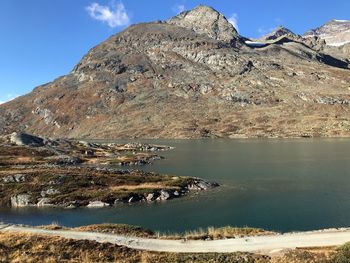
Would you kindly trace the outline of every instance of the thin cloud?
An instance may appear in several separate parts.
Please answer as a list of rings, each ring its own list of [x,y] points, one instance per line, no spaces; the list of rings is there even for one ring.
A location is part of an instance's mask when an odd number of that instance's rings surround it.
[[[235,13],[233,14],[228,18],[228,22],[230,22],[237,31],[239,31],[238,22],[238,15],[239,14]]]
[[[259,27],[261,28],[257,28],[259,29],[257,30],[260,35],[264,35],[269,32],[268,31],[266,28],[262,27]]]
[[[274,29],[275,31],[276,27],[272,27],[268,28],[268,29],[264,27],[259,27],[261,28],[257,28],[259,29],[257,30],[260,35],[260,37],[267,35],[269,33],[273,32]]]
[[[186,10],[184,9],[186,9],[184,4],[178,4],[173,7],[173,11],[178,14],[184,11]]]
[[[11,94],[7,94],[7,95],[2,97],[0,100],[0,104],[2,104],[12,100],[18,97],[18,95]]]
[[[114,28],[120,26],[124,26],[129,24],[130,23],[130,19],[125,7],[122,2],[119,2],[110,6],[104,6],[94,2],[95,3],[93,3],[86,7],[86,9],[89,15],[94,19],[102,22],[107,24],[109,27]]]

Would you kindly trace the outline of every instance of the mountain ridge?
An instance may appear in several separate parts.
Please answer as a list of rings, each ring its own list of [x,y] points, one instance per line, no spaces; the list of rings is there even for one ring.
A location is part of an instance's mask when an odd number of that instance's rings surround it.
[[[323,25],[315,29],[313,29],[309,31],[304,34],[304,37],[312,37],[316,36],[321,38],[325,40],[327,44],[327,45],[334,46],[338,47],[350,42],[350,20],[342,20],[332,19]]]
[[[258,47],[249,46],[222,14],[212,8],[201,6],[164,21],[145,23],[133,25],[121,32],[112,36],[90,50],[73,69],[69,74],[36,88],[30,93],[0,106],[0,132],[4,134],[16,131],[24,131],[42,136],[102,139],[131,138],[180,138],[227,137],[231,138],[254,137],[350,137],[349,105],[350,101],[350,89],[349,62],[343,54],[337,51],[333,54],[324,49],[317,38],[302,38],[282,35],[264,46]],[[211,19],[202,20],[207,14]]]

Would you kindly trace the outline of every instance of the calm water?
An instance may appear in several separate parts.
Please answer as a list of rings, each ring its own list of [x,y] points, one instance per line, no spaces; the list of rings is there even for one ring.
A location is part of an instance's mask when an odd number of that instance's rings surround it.
[[[37,225],[55,222],[68,226],[74,226],[106,222],[134,224],[162,231],[182,231],[199,227],[232,225],[237,226],[249,226],[281,231],[318,229],[332,227],[350,226],[350,139],[296,139],[294,140],[159,140],[150,142],[175,146],[175,150],[162,153],[167,159],[141,169],[179,175],[196,176],[217,181],[222,185],[220,188],[192,196],[157,204],[121,205],[117,207],[101,209],[92,209],[84,208],[72,210],[62,209],[0,209],[0,221]]]

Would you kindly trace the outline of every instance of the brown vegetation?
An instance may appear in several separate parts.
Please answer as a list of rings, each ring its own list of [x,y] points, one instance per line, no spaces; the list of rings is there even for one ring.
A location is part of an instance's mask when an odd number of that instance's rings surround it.
[[[68,206],[72,207],[85,206],[102,207],[119,203],[147,201],[162,201],[182,196],[192,190],[204,190],[218,185],[198,178],[183,177],[131,170],[123,170],[114,168],[111,164],[126,165],[146,164],[161,157],[153,152],[171,149],[171,147],[137,143],[119,144],[105,144],[91,143],[72,140],[54,140],[32,136],[24,133],[0,137],[0,206],[29,206],[33,205],[44,206]],[[33,146],[34,141],[39,141],[40,145]]]
[[[0,262],[82,262],[87,263],[94,262],[123,262],[128,263],[135,262],[174,262],[193,263],[216,262],[241,263],[239,262],[256,263],[346,263],[350,261],[349,244],[338,247],[304,248],[282,251],[275,255],[262,255],[247,253],[166,253],[143,251],[133,249],[108,243],[99,243],[94,241],[65,239],[60,237],[51,237],[42,235],[17,233],[0,233]],[[153,234],[137,227],[108,225],[95,225],[78,228],[83,231],[94,231],[123,233],[133,231],[131,234],[143,235],[146,237]],[[49,229],[54,226],[48,226]]]
[[[50,204],[55,205],[69,205],[82,206],[86,205],[91,201],[101,201],[109,204],[113,204],[117,200],[121,202],[127,202],[133,196],[135,201],[140,201],[146,197],[149,193],[155,193],[162,189],[172,190],[173,191],[183,189],[193,181],[193,178],[180,177],[176,177],[168,175],[162,175],[154,173],[147,173],[135,170],[127,171],[104,169],[99,169],[84,167],[70,167],[55,166],[51,167],[31,167],[27,168],[17,167],[12,167],[8,168],[0,167],[0,181],[10,175],[21,174],[25,175],[25,181],[19,182],[8,183],[0,185],[0,201],[3,205],[10,204],[11,197],[23,194],[31,194],[31,204],[35,204],[42,196],[42,191],[50,189],[54,189],[53,193],[47,196],[50,200]]]
[[[189,254],[169,253],[160,253],[143,251],[139,251],[108,243],[100,243],[92,241],[82,240],[74,240],[57,237],[50,237],[37,235],[8,233],[0,233],[0,262],[82,262],[86,263],[99,262],[117,262],[134,263],[142,262],[146,263],[161,262],[189,262],[193,263],[212,262],[226,262],[230,263],[243,262],[247,262],[268,263],[268,257],[259,255],[254,255],[247,253],[207,253],[203,254],[193,253]]]

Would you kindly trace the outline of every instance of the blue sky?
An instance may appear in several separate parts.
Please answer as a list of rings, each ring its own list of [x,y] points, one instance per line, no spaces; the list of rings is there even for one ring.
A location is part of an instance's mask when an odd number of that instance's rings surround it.
[[[210,0],[126,0],[122,1],[100,0],[0,0],[0,102],[8,100],[15,96],[21,95],[31,91],[36,86],[48,82],[61,75],[68,73],[88,50],[110,36],[125,28],[129,24],[157,20],[167,19],[183,9],[190,9],[199,4],[210,5],[238,24],[239,32],[243,35],[249,37],[257,37],[262,35],[278,25],[283,25],[295,32],[301,34],[309,29],[317,27],[332,19],[350,19],[350,0],[265,0],[222,0],[218,1]]]

